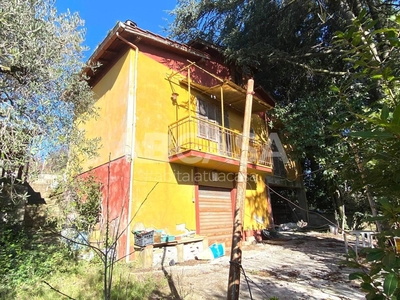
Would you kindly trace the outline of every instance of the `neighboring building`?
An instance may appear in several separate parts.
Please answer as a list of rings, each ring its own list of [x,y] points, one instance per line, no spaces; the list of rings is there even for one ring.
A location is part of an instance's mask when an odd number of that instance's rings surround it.
[[[102,63],[95,73],[87,69],[92,87],[97,99],[100,116],[84,125],[88,137],[100,137],[102,146],[98,157],[86,163],[85,170],[92,172],[103,182],[103,219],[106,214],[105,208],[108,199],[109,218],[113,223],[112,229],[123,233],[119,241],[118,257],[122,257],[132,251],[134,243],[132,231],[136,223],[142,223],[147,227],[175,232],[177,224],[183,224],[188,229],[208,237],[210,243],[217,242],[231,243],[234,202],[236,191],[235,179],[239,168],[240,150],[246,93],[240,75],[224,64],[221,54],[210,45],[198,42],[193,43],[188,46],[138,28],[135,23],[128,21],[116,25],[94,52],[89,61]],[[260,134],[255,127],[251,132],[248,171],[248,180],[244,213],[244,227],[264,228],[273,227],[272,213],[265,179],[267,175],[273,175],[272,159],[268,148],[261,142]],[[260,119],[265,137],[266,123],[256,114],[271,109],[274,105],[273,99],[261,89],[257,89],[253,99],[253,119]]]

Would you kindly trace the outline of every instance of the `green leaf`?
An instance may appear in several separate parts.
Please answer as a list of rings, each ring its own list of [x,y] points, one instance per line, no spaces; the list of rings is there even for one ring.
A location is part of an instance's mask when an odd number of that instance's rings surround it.
[[[370,22],[366,25],[364,30],[368,30],[372,28],[377,24],[378,20],[374,20]]]
[[[366,300],[375,300],[376,298],[376,291],[373,291],[369,292],[366,296]]]
[[[382,126],[383,127],[388,131],[396,135],[400,135],[400,126],[398,125],[394,125],[390,123],[388,124],[381,124]]]
[[[384,250],[380,249],[370,249],[370,250],[366,257],[367,261],[371,262],[372,261],[378,261],[382,259],[385,255],[385,254]]]
[[[355,33],[355,29],[354,27],[350,27],[345,33],[344,39],[345,37],[348,41],[349,40],[352,38],[354,31]]]
[[[366,300],[385,300],[386,298],[381,293],[377,294],[377,291],[373,291],[369,292],[366,296]]]
[[[349,280],[362,279],[365,281],[364,278],[369,276],[363,272],[355,272],[350,274],[349,275]]]
[[[374,139],[382,139],[393,138],[393,134],[390,133],[385,131],[359,131],[357,132],[352,132],[348,133],[348,136],[365,138]]]
[[[367,11],[364,7],[359,14],[358,13],[357,19],[361,21],[362,21],[362,19],[366,16],[367,12]]]
[[[396,256],[394,252],[391,252],[389,253],[383,257],[382,261],[383,265],[389,269],[391,269],[395,267],[396,265]]]
[[[331,85],[330,88],[330,90],[336,92],[340,92],[340,91],[339,87],[335,86],[336,85]]]
[[[360,264],[356,263],[358,262],[352,261],[347,261],[346,260],[345,265],[350,268],[354,268],[355,269],[360,267]]]
[[[360,283],[362,284],[360,285],[363,290],[367,292],[371,292],[376,290],[375,289],[370,283],[362,282],[364,283]]]
[[[385,278],[383,286],[384,291],[386,295],[391,296],[397,288],[398,286],[398,280],[396,274],[392,273],[389,273]]]
[[[361,34],[357,32],[357,34],[356,32],[353,36],[352,42],[353,46],[357,47],[360,44],[361,40]]]
[[[379,273],[382,269],[380,264],[375,264],[372,266],[371,267],[369,274],[371,277]]]
[[[342,31],[339,31],[335,32],[335,34],[336,38],[340,38],[340,39],[344,38],[344,33]]]
[[[374,35],[382,33],[390,34],[394,34],[398,31],[397,30],[396,28],[380,28],[382,29],[374,30],[372,33],[372,35]]]
[[[380,115],[381,120],[386,122],[389,115],[389,110],[387,106],[385,105],[384,105],[381,111],[381,117]]]
[[[374,75],[370,78],[375,79],[380,79],[384,76],[381,74],[377,74],[375,75]]]
[[[400,126],[400,105],[397,105],[393,114],[393,118],[392,123],[394,125]]]
[[[348,257],[354,259],[356,259],[356,255],[357,256],[353,248],[351,247],[349,247],[348,252]],[[358,266],[358,264],[356,262],[352,261],[348,261],[347,264],[349,267],[353,267],[349,265],[354,264],[356,264],[355,268],[359,267]]]

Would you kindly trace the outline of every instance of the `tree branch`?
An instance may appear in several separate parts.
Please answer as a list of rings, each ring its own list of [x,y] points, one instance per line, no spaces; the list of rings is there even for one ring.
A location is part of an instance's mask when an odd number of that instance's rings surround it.
[[[24,84],[23,75],[22,77],[19,73],[27,71],[26,70],[26,69],[22,67],[16,66],[15,65],[8,67],[9,66],[0,65],[0,73],[8,74],[15,78],[20,84]]]
[[[43,284],[44,282],[47,286],[51,287],[49,288],[60,294],[66,297],[71,300],[76,300],[76,299],[69,296],[65,294],[59,290],[50,285],[49,283],[44,280],[43,279]]]
[[[324,74],[338,76],[342,76],[347,74],[347,72],[337,71],[332,71],[325,69],[315,69],[311,67],[306,64],[295,62],[288,59],[280,59],[286,62],[303,68],[313,72],[315,73],[319,73]]]

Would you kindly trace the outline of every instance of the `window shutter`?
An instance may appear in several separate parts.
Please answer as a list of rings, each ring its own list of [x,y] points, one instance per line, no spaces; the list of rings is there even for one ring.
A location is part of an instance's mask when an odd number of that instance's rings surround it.
[[[206,123],[207,121],[207,117],[199,116],[198,125],[198,133],[199,137],[206,138],[208,138],[208,124]]]
[[[217,137],[218,139],[218,127],[216,125],[212,125],[215,124],[217,124],[217,122],[213,120],[209,120],[210,123],[214,123],[212,124],[206,124],[208,125],[208,138],[211,140],[218,142]]]

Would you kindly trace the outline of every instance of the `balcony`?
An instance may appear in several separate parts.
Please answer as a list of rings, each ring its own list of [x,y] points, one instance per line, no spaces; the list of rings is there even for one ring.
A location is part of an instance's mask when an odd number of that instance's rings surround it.
[[[168,127],[169,141],[169,160],[170,162],[223,171],[228,172],[238,172],[241,152],[242,134],[221,126],[214,122],[203,119],[200,117],[188,116],[172,124]],[[248,173],[272,173],[272,161],[270,148],[265,144],[250,138],[248,156]]]

